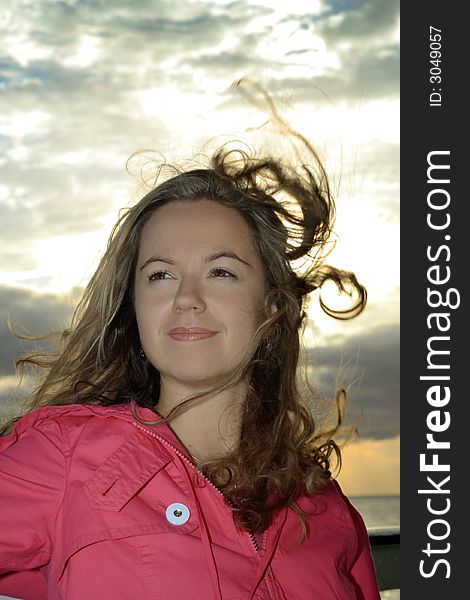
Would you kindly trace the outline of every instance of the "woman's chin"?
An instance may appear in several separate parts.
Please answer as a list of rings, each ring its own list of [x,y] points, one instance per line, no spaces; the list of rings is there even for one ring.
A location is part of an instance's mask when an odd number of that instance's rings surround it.
[[[162,382],[169,384],[172,382],[177,385],[184,386],[190,390],[194,390],[195,393],[207,390],[214,387],[222,385],[226,382],[230,374],[226,372],[213,372],[206,370],[185,369],[180,372],[174,371],[171,373],[161,374]]]

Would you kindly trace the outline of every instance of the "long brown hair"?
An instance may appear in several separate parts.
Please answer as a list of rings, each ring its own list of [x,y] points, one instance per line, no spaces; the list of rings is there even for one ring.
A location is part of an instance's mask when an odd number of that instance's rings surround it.
[[[244,377],[250,382],[242,414],[241,435],[238,447],[230,454],[198,466],[222,491],[231,504],[236,524],[252,532],[265,530],[275,511],[286,505],[297,511],[295,500],[300,492],[315,493],[326,486],[331,475],[332,454],[340,462],[340,451],[333,439],[342,422],[341,391],[338,395],[336,424],[326,430],[317,429],[308,401],[299,389],[298,374],[301,331],[305,321],[307,296],[329,279],[341,290],[354,296],[350,311],[333,312],[319,298],[323,309],[335,318],[349,318],[361,312],[366,302],[366,291],[353,274],[325,265],[325,247],[331,236],[334,217],[334,204],[325,170],[312,145],[298,132],[289,127],[271,104],[271,113],[275,123],[292,142],[296,157],[307,156],[308,162],[289,161],[272,156],[258,157],[244,149],[235,150],[224,145],[213,154],[207,167],[185,171],[175,169],[171,177],[157,185],[136,204],[122,213],[110,236],[106,250],[74,313],[70,327],[62,332],[57,353],[30,353],[17,362],[20,369],[29,366],[37,367],[43,374],[42,380],[29,399],[28,410],[43,406],[75,403],[109,405],[130,401],[155,410],[158,405],[160,380],[158,371],[142,357],[134,307],[134,276],[142,229],[152,214],[165,204],[182,200],[210,199],[238,210],[253,231],[253,241],[262,261],[267,285],[266,308],[275,304],[276,312],[266,310],[266,318],[256,332],[249,352],[225,384],[209,394],[226,389]],[[167,417],[167,421],[205,397],[205,393],[186,400]],[[294,270],[293,262],[305,258],[302,270]],[[4,433],[12,428],[10,423],[2,429]]]

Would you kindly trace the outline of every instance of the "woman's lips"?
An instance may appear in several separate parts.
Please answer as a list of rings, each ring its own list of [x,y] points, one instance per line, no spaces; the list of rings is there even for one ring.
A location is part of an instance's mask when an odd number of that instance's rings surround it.
[[[172,339],[176,341],[184,341],[188,342],[197,341],[209,338],[217,334],[217,332],[212,331],[201,328],[182,328],[181,327],[170,330],[169,334]]]

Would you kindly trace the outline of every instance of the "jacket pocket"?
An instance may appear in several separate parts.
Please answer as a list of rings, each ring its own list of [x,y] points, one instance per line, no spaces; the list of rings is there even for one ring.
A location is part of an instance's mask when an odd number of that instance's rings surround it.
[[[139,490],[165,466],[170,462],[171,458],[160,445],[137,432],[128,439],[96,470],[91,478],[84,484],[83,488],[90,504],[94,509],[113,511],[120,511]]]
[[[72,582],[78,586],[76,574],[83,570],[82,576],[89,581],[93,573],[99,576],[105,563],[113,556],[112,564],[125,564],[127,551],[132,557],[136,547],[140,548],[149,542],[164,549],[162,534],[171,534],[181,540],[194,532],[197,538],[199,525],[196,516],[196,510],[189,506],[186,494],[169,473],[175,470],[171,455],[154,440],[136,432],[121,444],[89,477],[85,482],[76,480],[69,483],[62,511],[60,539],[56,540],[56,554],[54,558],[53,579],[60,587],[68,590]],[[117,569],[116,580],[123,576]],[[111,576],[111,587],[115,584]]]

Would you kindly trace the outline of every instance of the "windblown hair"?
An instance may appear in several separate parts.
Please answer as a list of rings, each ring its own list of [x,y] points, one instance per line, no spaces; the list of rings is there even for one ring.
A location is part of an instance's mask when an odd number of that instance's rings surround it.
[[[29,400],[28,410],[47,405],[64,405],[74,403],[109,405],[126,402],[153,409],[158,409],[160,378],[158,371],[140,355],[140,342],[134,306],[134,277],[142,230],[149,218],[166,203],[209,199],[238,210],[252,230],[254,244],[263,264],[266,283],[265,319],[256,332],[252,344],[243,361],[224,384],[210,393],[225,390],[243,378],[250,382],[242,413],[241,435],[237,449],[229,454],[198,466],[222,491],[232,507],[235,524],[251,532],[261,532],[269,525],[276,510],[287,505],[298,513],[295,501],[301,490],[313,494],[325,488],[331,476],[331,459],[340,460],[340,451],[333,439],[341,425],[342,409],[339,401],[336,423],[325,431],[318,430],[308,402],[300,392],[297,375],[302,327],[305,321],[307,296],[329,279],[353,298],[351,309],[344,312],[332,311],[319,299],[323,309],[334,318],[349,318],[361,312],[366,302],[366,291],[353,274],[324,264],[326,243],[330,240],[334,218],[334,203],[325,171],[313,147],[300,133],[290,129],[271,105],[273,117],[296,147],[308,155],[308,163],[292,164],[273,156],[261,157],[223,146],[212,155],[208,167],[179,172],[154,188],[136,204],[122,213],[110,236],[107,248],[74,313],[70,328],[62,332],[58,351],[52,354],[34,352],[18,360],[19,369],[30,365],[45,374]],[[166,421],[204,399],[205,393],[186,400],[172,411]],[[303,257],[306,261],[301,272],[294,269],[293,262]],[[268,310],[274,303],[277,311]]]

